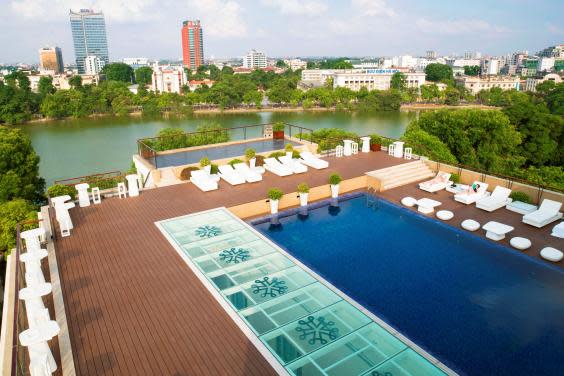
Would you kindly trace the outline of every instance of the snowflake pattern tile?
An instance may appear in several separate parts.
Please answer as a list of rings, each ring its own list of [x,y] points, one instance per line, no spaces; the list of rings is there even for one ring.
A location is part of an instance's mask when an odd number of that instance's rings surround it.
[[[261,294],[260,297],[275,297],[283,294],[287,292],[288,288],[285,281],[277,278],[277,277],[272,278],[272,280],[267,276],[263,278],[255,280],[255,284],[251,285],[253,294]]]
[[[219,254],[220,260],[228,264],[233,263],[235,264],[246,261],[251,257],[248,249],[240,248],[232,248],[224,250]]]
[[[333,340],[337,338],[339,334],[339,330],[333,321],[325,321],[325,317],[321,316],[318,317],[310,316],[305,320],[298,321],[298,327],[296,327],[296,331],[301,333],[298,339],[304,340],[308,339],[309,345],[314,345],[318,340],[320,344],[326,344],[329,340]]]
[[[196,229],[195,234],[201,238],[209,238],[214,237],[220,235],[222,231],[219,227],[215,226],[214,226],[204,225],[206,226],[201,226]]]

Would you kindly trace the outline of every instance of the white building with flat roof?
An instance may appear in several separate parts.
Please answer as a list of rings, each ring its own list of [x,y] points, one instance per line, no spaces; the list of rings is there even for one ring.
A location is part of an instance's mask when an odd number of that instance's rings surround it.
[[[141,67],[147,67],[151,64],[150,63],[148,58],[124,58],[123,57],[122,62],[130,66],[135,70]]]
[[[554,67],[555,62],[555,58],[553,57],[543,57],[538,60],[537,67],[537,72],[544,72],[551,71]]]
[[[265,53],[253,49],[248,52],[243,58],[243,67],[251,69],[262,68],[267,68],[267,58]]]
[[[155,92],[181,93],[181,88],[187,84],[187,78],[185,70],[182,66],[159,66],[157,62],[153,68],[152,83],[151,89]]]
[[[96,75],[100,73],[105,65],[105,61],[99,57],[95,55],[89,55],[84,59],[85,74],[90,75]]]
[[[333,74],[333,83],[334,87],[345,87],[355,91],[357,91],[364,87],[369,90],[387,90],[391,88],[391,80],[394,73],[400,72],[400,70],[394,69],[365,69],[367,70],[353,71],[346,71],[338,72]],[[405,75],[408,88],[418,88],[425,83],[425,73],[421,72],[406,72]]]
[[[285,63],[289,66],[292,71],[295,71],[301,69],[306,69],[307,67],[307,62],[300,59],[291,59],[289,60],[285,60]]]
[[[520,81],[519,77],[503,76],[480,77],[468,76],[463,76],[465,77],[456,78],[456,82],[464,86],[471,94],[475,95],[482,90],[487,90],[493,88],[500,88],[503,90],[510,90],[512,89],[519,90],[520,86]]]

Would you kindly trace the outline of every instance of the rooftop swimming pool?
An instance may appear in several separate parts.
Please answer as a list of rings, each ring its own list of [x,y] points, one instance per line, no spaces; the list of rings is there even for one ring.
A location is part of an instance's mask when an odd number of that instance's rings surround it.
[[[192,150],[188,150],[171,153],[159,154],[155,157],[157,167],[161,168],[186,165],[199,162],[202,157],[207,157],[211,160],[216,160],[245,155],[245,149],[252,148],[258,153],[262,153],[277,150],[284,149],[286,144],[290,143],[294,146],[299,146],[300,144],[296,142],[287,140],[277,140],[270,138],[269,139],[257,140],[226,145],[208,147]]]
[[[339,202],[338,208],[325,205],[309,211],[308,217],[294,214],[281,218],[278,227],[258,220],[254,227],[375,315],[381,318],[458,373],[472,375],[564,375],[564,271],[505,247],[369,195],[362,195]],[[427,373],[419,371],[415,375]]]
[[[158,222],[157,226],[187,264],[249,338],[279,373],[287,373],[298,376],[331,375],[337,376],[346,375],[407,375],[422,374],[432,376],[444,375],[449,370],[380,320],[371,317],[350,302],[337,290],[326,283],[253,228],[223,208],[211,210]]]

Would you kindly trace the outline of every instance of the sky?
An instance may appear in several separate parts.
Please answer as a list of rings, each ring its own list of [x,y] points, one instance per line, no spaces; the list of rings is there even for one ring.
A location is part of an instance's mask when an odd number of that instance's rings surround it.
[[[104,11],[106,20],[110,60],[118,60],[124,57],[147,57],[153,59],[181,59],[180,31],[182,20],[200,19],[203,25],[205,58],[221,58],[242,56],[251,48],[259,49],[274,57],[285,56],[390,56],[403,54],[424,55],[426,50],[435,50],[441,55],[471,51],[479,51],[486,55],[498,55],[525,50],[533,53],[548,46],[564,43],[564,0],[475,0],[471,1],[449,0],[161,0],[0,0],[0,63],[38,62],[38,48],[55,45],[62,48],[65,62],[70,62],[75,58],[68,14],[69,9],[91,8]]]

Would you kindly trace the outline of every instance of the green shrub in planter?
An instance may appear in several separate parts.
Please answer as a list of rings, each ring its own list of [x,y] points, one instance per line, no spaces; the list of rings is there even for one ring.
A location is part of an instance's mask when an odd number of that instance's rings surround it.
[[[217,174],[219,172],[218,165],[216,164],[211,164],[211,169],[210,173],[213,174]]]
[[[293,145],[290,143],[289,143],[285,145],[285,151],[288,152],[292,152],[293,150]]]
[[[201,158],[199,162],[201,167],[205,167],[206,166],[211,165],[211,162],[209,158],[208,157],[205,157]]]
[[[459,184],[460,182],[460,175],[455,173],[453,175],[452,173],[450,179],[453,183],[454,184]]]
[[[255,166],[259,167],[264,165],[264,161],[265,157],[262,155],[256,155],[255,158],[256,159]]]
[[[183,181],[187,181],[189,180],[191,176],[191,172],[199,170],[199,168],[195,166],[190,166],[183,169],[180,174],[180,180]]]
[[[77,193],[76,189],[74,187],[63,185],[57,184],[48,188],[47,192],[51,198],[65,195],[69,195],[70,196],[72,200],[74,200]]]
[[[300,157],[300,152],[296,150],[295,149],[292,153],[292,158],[297,159],[301,158]]]
[[[256,156],[256,151],[254,150],[255,149],[249,148],[245,150],[245,156],[247,160],[250,160]]]
[[[283,131],[285,130],[285,126],[283,122],[276,122],[273,126],[273,131]]]
[[[307,183],[299,183],[297,187],[297,192],[300,193],[308,193],[310,189]]]
[[[272,158],[279,158],[277,157],[285,156],[285,153],[284,152],[276,151],[278,152],[274,152],[268,155],[270,156],[267,157]]]
[[[509,197],[514,201],[518,201],[530,204],[531,203],[531,199],[530,198],[526,193],[518,191],[512,191]]]
[[[342,181],[342,177],[338,174],[336,173],[334,173],[330,175],[329,180],[329,184],[333,185],[337,185],[338,184]]]
[[[281,199],[283,195],[283,191],[278,188],[271,188],[268,192],[268,198],[272,200],[279,200]]]
[[[239,163],[243,163],[243,161],[239,159],[234,159],[229,162],[228,163],[229,165],[234,166],[234,165]]]
[[[383,141],[383,139],[380,135],[374,134],[372,134],[368,137],[370,137],[370,144],[373,145],[382,145]]]

